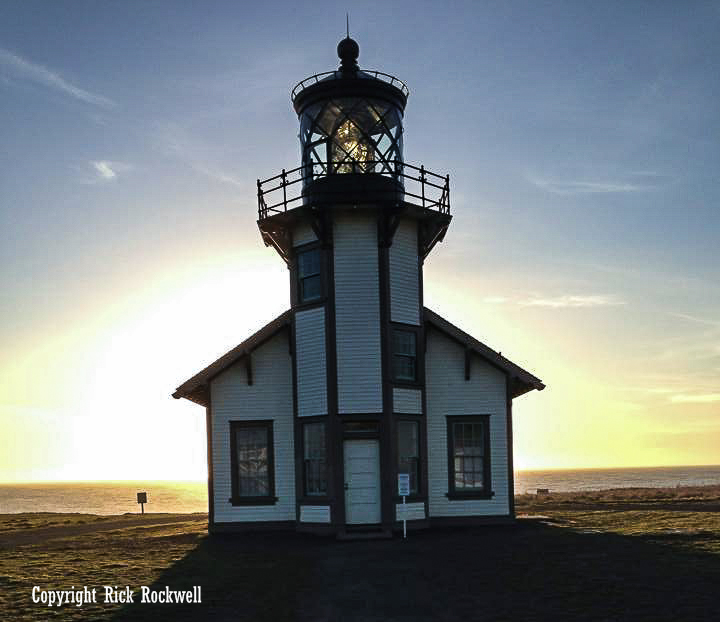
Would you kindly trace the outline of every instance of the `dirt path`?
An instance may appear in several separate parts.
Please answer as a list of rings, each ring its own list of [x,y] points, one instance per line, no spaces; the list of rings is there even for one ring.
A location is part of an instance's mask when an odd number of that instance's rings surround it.
[[[0,534],[0,550],[8,550],[28,544],[41,544],[49,540],[133,527],[158,526],[186,522],[208,521],[206,515],[200,514],[187,514],[183,515],[165,515],[155,516],[149,515],[127,518],[108,517],[108,519],[91,523],[55,526],[26,529]]]
[[[577,502],[567,503],[547,501],[530,505],[516,505],[517,514],[525,513],[542,514],[547,511],[649,511],[653,510],[664,511],[693,512],[720,512],[720,503],[714,502],[625,502],[589,503]]]

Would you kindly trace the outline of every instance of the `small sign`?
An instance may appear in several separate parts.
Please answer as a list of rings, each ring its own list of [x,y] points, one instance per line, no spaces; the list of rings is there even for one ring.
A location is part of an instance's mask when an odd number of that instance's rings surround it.
[[[141,513],[144,514],[144,504],[147,503],[147,492],[138,492],[137,495],[137,503],[141,505]]]
[[[410,495],[410,478],[409,474],[398,474],[398,495],[404,497]]]

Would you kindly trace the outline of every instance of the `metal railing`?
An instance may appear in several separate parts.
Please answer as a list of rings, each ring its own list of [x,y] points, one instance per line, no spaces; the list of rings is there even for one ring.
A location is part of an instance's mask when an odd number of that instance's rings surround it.
[[[328,174],[327,168],[317,173],[312,166],[304,165],[288,171],[283,169],[281,173],[265,180],[257,179],[258,215],[260,220],[304,205],[311,194],[306,191],[308,183],[324,178],[348,175],[377,175],[399,182],[404,187],[399,191],[406,199],[415,199],[422,208],[446,214],[450,214],[449,175],[443,176],[429,171],[423,166],[417,167],[398,160],[393,160],[386,162],[375,161],[361,162],[343,162],[343,166],[352,165],[351,172],[332,172]],[[376,165],[383,166],[382,170],[376,171]],[[388,165],[393,165],[393,170],[388,169]]]
[[[358,73],[359,79],[363,79],[362,73],[373,78],[380,80],[398,88],[406,97],[409,96],[409,90],[407,86],[403,81],[396,77],[386,73],[374,70],[361,69]],[[310,85],[319,82],[327,77],[332,76],[337,79],[345,75],[339,70],[316,74],[305,79],[300,82],[292,89],[291,96],[291,100],[294,102],[298,93]]]

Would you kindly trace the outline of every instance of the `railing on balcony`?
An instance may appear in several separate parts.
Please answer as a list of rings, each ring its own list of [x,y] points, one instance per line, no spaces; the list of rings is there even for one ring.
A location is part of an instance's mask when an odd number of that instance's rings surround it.
[[[319,172],[314,171],[313,167],[303,166],[287,171],[283,169],[281,173],[265,180],[257,180],[258,196],[258,216],[260,220],[305,205],[311,194],[308,190],[308,184],[328,176],[335,177],[346,175],[375,175],[395,180],[404,187],[399,192],[408,200],[413,200],[425,209],[437,211],[443,214],[450,214],[449,175],[442,176],[427,170],[424,166],[417,167],[397,160],[387,162],[375,162],[371,161],[361,162],[347,162],[342,165],[352,166],[352,171],[328,173],[326,168]],[[376,165],[383,167],[378,171],[375,170]],[[388,169],[388,164],[393,165],[393,170]]]
[[[409,94],[409,90],[405,83],[397,77],[375,70],[371,70],[361,69],[356,76],[362,80],[365,76],[383,81],[397,88],[407,97]],[[338,70],[315,74],[299,82],[292,90],[290,99],[294,102],[298,93],[313,84],[329,78],[331,76],[335,79],[342,77],[343,73]]]

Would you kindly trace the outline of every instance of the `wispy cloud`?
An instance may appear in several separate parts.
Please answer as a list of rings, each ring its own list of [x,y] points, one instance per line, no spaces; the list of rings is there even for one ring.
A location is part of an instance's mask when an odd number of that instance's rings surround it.
[[[668,312],[668,315],[695,323],[709,326],[720,327],[720,321],[704,319],[691,314],[676,312]]]
[[[82,176],[81,183],[88,184],[94,184],[114,181],[118,179],[119,175],[134,168],[130,164],[123,162],[107,160],[95,160],[81,166],[77,167]]]
[[[536,297],[518,303],[522,306],[528,306],[558,308],[573,308],[590,307],[613,306],[622,305],[626,303],[613,295],[564,295],[555,297]]]
[[[158,147],[161,151],[178,159],[194,170],[210,179],[242,188],[247,190],[249,186],[247,181],[242,180],[229,174],[220,167],[211,162],[216,159],[209,152],[208,146],[199,140],[192,138],[188,132],[180,125],[170,122],[156,123],[155,132],[155,140]]]
[[[720,393],[708,393],[706,394],[681,394],[673,395],[670,399],[671,402],[678,403],[707,403],[720,402]]]
[[[532,184],[541,189],[553,194],[564,195],[612,193],[646,192],[657,189],[658,185],[648,180],[644,183],[605,180],[601,181],[594,180],[558,179],[547,178],[534,174],[527,174],[526,179]]]
[[[104,161],[92,161],[91,165],[95,170],[100,177],[107,180],[111,179],[115,179],[117,177],[117,173],[112,167],[112,163],[108,161],[102,160]]]
[[[502,296],[490,296],[483,298],[483,302],[490,304],[502,304],[508,302],[509,298]]]
[[[113,108],[117,105],[113,100],[78,87],[65,79],[59,74],[41,65],[32,62],[5,49],[0,48],[0,66],[13,73],[16,77],[31,81],[44,86],[64,93],[76,99],[92,105],[108,108]]]
[[[629,387],[619,387],[618,390],[623,391],[637,392],[650,394],[665,395],[679,391],[677,388],[657,387],[627,386]]]
[[[248,184],[220,170],[214,170],[194,162],[189,162],[190,166],[195,170],[212,179],[225,183],[245,188]]]

